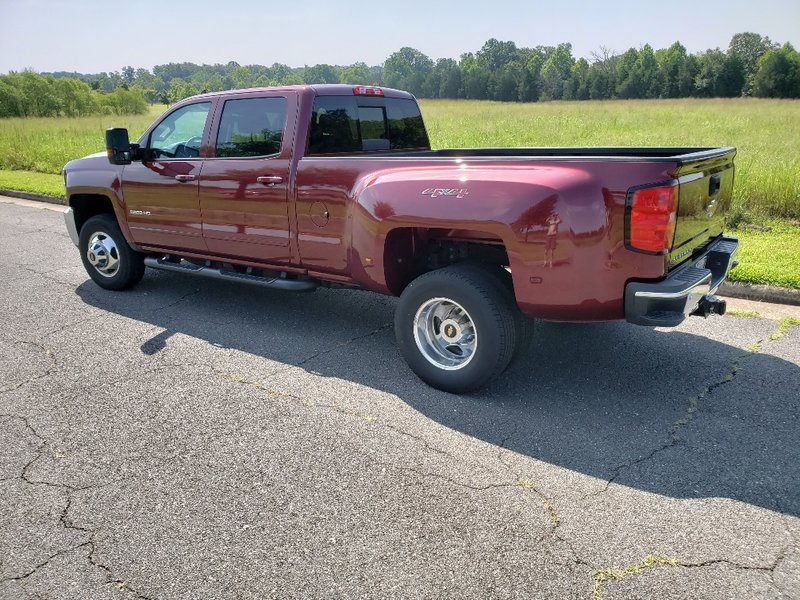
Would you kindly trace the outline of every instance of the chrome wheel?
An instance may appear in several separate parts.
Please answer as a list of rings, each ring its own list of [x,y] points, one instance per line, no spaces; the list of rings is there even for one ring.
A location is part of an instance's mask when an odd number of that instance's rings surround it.
[[[428,362],[443,370],[457,370],[466,366],[473,358],[477,349],[478,338],[474,323],[468,312],[459,304],[447,298],[437,297],[428,300],[420,306],[414,319],[414,337],[417,347]]]
[[[107,234],[101,231],[92,234],[89,239],[86,255],[89,263],[94,267],[97,272],[105,277],[113,277],[119,269],[120,265],[120,260],[119,251],[113,239]]]

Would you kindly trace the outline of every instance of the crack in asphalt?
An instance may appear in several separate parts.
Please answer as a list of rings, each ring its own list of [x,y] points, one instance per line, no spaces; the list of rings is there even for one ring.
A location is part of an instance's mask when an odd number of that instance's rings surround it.
[[[647,455],[617,467],[603,489],[583,497],[596,496],[606,492],[615,481],[627,470],[650,460],[658,454],[682,442],[679,432],[692,422],[702,401],[717,389],[734,381],[744,360],[761,352],[765,342],[763,338],[753,343],[748,349],[733,356],[728,372],[720,380],[710,383],[698,394],[689,399],[686,414],[674,423],[670,431],[670,441],[654,449]],[[784,547],[770,566],[756,566],[744,565],[725,559],[711,559],[697,563],[686,563],[649,554],[642,562],[620,571],[599,568],[595,568],[595,584],[593,590],[593,600],[602,600],[602,584],[609,579],[620,579],[627,574],[636,574],[645,568],[658,564],[688,568],[699,568],[722,564],[726,564],[737,569],[770,572],[770,584],[779,590],[772,576],[776,568],[786,557],[791,545]],[[767,338],[771,342],[781,339],[792,326],[800,325],[800,321],[796,322],[784,320],[780,322],[777,331]],[[781,506],[776,497],[776,506]],[[573,547],[574,556],[578,556]]]
[[[56,284],[61,287],[65,287],[73,293],[75,292],[75,285],[72,283],[63,281],[50,276],[48,275],[51,273],[57,273],[64,269],[56,269],[44,272],[38,271],[30,267],[23,265],[17,265],[23,270]]]
[[[43,373],[32,376],[13,386],[0,389],[0,394],[4,394],[16,391],[27,385],[36,381],[50,376],[55,369],[59,366],[58,360],[54,352],[41,343],[27,340],[17,340],[11,339],[7,341],[13,346],[27,345],[32,346],[50,359],[50,363]]]
[[[84,541],[57,551],[21,575],[1,578],[0,583],[24,581],[58,557],[81,548],[88,548],[88,560],[91,565],[104,571],[106,579],[106,585],[114,585],[121,591],[132,593],[137,598],[144,600],[153,600],[152,598],[139,593],[123,580],[115,577],[111,568],[96,559],[97,543],[95,539],[99,529],[90,529],[76,524],[69,516],[73,503],[73,494],[92,489],[98,489],[119,483],[119,480],[79,487],[61,483],[32,479],[28,474],[28,469],[41,458],[48,443],[47,439],[36,430],[25,416],[7,413],[2,413],[0,418],[16,419],[22,422],[30,434],[37,440],[36,455],[24,465],[17,477],[3,479],[6,481],[14,479],[19,479],[32,486],[45,486],[63,490],[65,501],[59,517],[59,524],[67,531],[72,531],[89,538]]]
[[[613,580],[620,580],[632,575],[636,575],[644,570],[657,565],[679,566],[679,560],[660,556],[648,555],[640,562],[620,570],[597,568],[594,573],[594,583],[592,591],[592,596],[593,600],[602,600],[602,596],[603,586],[606,581]]]
[[[615,467],[611,476],[601,490],[585,495],[584,499],[591,496],[596,496],[606,492],[610,487],[624,472],[632,468],[650,460],[662,452],[676,446],[684,441],[679,434],[681,430],[690,424],[693,420],[702,400],[721,387],[734,381],[741,367],[742,361],[760,352],[762,348],[763,338],[752,344],[750,348],[733,356],[729,364],[729,369],[720,380],[710,383],[698,394],[689,398],[685,415],[673,423],[669,433],[669,441],[654,449],[647,455]]]
[[[156,307],[151,311],[161,311],[169,309],[174,307],[180,304],[186,300],[198,294],[202,291],[202,288],[197,288],[192,291],[185,293],[175,300],[168,303],[162,306]]]
[[[691,563],[668,557],[655,555],[647,555],[641,562],[619,570],[604,568],[595,568],[594,573],[595,579],[592,594],[593,600],[602,600],[603,585],[607,582],[614,580],[621,580],[631,575],[636,575],[653,566],[665,566],[692,569],[699,569],[723,564],[738,570],[762,572],[773,574],[775,570],[785,557],[786,552],[784,550],[770,566],[746,565],[725,559],[718,558]],[[772,586],[779,589],[772,580]]]
[[[571,551],[575,564],[594,570],[596,584],[599,573],[604,574],[598,590],[598,600],[602,597],[602,583],[629,575],[635,575],[643,570],[657,565],[688,568],[701,568],[724,564],[739,569],[772,573],[788,555],[792,546],[787,546],[769,566],[747,566],[720,557],[696,563],[685,563],[664,556],[647,555],[641,562],[619,571],[594,567],[580,556],[571,542],[559,534],[560,517],[552,499],[536,488],[530,480],[521,478],[517,472],[513,481],[476,486],[451,478],[445,474],[424,472],[412,467],[404,467],[388,464],[388,468],[408,471],[424,478],[429,477],[441,479],[453,485],[476,491],[506,488],[519,488],[531,493],[538,498],[550,518],[552,538],[564,544]],[[88,548],[88,562],[105,573],[106,583],[133,594],[138,598],[149,599],[115,576],[111,568],[97,559],[97,543],[94,537],[101,529],[89,529],[75,524],[69,516],[73,503],[73,494],[89,489],[111,485],[116,482],[80,487],[44,481],[30,480],[28,470],[41,458],[48,443],[30,424],[27,418],[18,415],[2,414],[0,416],[23,420],[27,428],[38,441],[37,455],[24,466],[20,477],[29,484],[55,487],[65,490],[65,505],[59,521],[65,529],[88,535],[88,540],[55,553],[28,573],[18,577],[0,579],[0,582],[25,579],[54,559],[68,552]],[[669,433],[670,441],[654,450],[646,456],[617,467],[603,489],[592,496],[604,492],[627,470],[649,460],[661,452],[683,441],[679,433],[692,422],[701,402],[718,388],[734,380],[743,360],[760,351],[763,340],[759,340],[750,350],[736,355],[730,360],[730,369],[723,379],[709,384],[698,394],[689,399],[686,414],[672,425]],[[450,453],[433,445],[426,439],[368,414],[328,404],[311,402],[299,396],[267,387],[262,384],[211,368],[213,371],[238,383],[253,386],[271,396],[288,397],[309,406],[324,408],[386,428],[417,441],[427,450],[458,460]],[[313,354],[292,365],[286,365],[267,375],[265,381],[295,367],[301,367],[324,355],[337,351],[353,343],[379,333],[392,325],[386,324],[370,332],[350,338]],[[53,362],[45,373],[29,379],[13,388],[0,390],[0,394],[14,391],[35,380],[50,376],[58,364],[54,354],[42,344],[22,340],[20,344],[30,344],[49,354]],[[161,366],[139,373],[124,376],[109,383],[113,385],[171,368],[182,368],[184,365],[168,364],[160,356]],[[513,422],[514,430],[501,441],[497,459],[512,474],[514,470],[505,459],[505,445],[517,434],[517,423]],[[199,288],[153,310],[166,310],[179,304],[201,292]],[[67,285],[74,290],[74,286],[47,276],[51,271],[44,273],[23,267],[27,270],[61,285]],[[62,327],[45,335],[51,335],[76,324],[92,320],[95,316]]]
[[[387,323],[375,329],[368,332],[342,341],[328,348],[323,349],[297,362],[279,368],[268,374],[264,380],[270,379],[293,368],[302,367],[308,363],[322,356],[342,349],[355,342],[368,338],[384,331],[392,326],[392,323]]]
[[[510,481],[477,485],[473,485],[453,478],[445,474],[422,471],[414,467],[399,466],[381,461],[373,463],[392,470],[409,472],[421,478],[436,478],[456,486],[473,491],[482,492],[495,489],[521,489],[531,493],[537,497],[550,522],[550,532],[555,540],[565,542],[554,533],[562,522],[552,498],[543,493],[528,479],[521,478],[501,457],[500,462],[513,476]],[[236,383],[253,387],[272,396],[285,397],[309,406],[331,410],[340,414],[357,417],[411,439],[423,445],[423,451],[435,452],[458,462],[460,458],[433,445],[425,438],[407,431],[395,425],[384,422],[375,417],[329,404],[309,401],[297,395],[272,389],[259,382],[248,380],[239,375],[217,370],[218,374]],[[349,339],[348,343],[368,336],[359,336]],[[513,431],[504,442],[516,434],[516,423]],[[384,327],[374,331],[370,335],[379,332]],[[570,547],[575,556],[574,548]],[[273,377],[275,372],[267,377]]]

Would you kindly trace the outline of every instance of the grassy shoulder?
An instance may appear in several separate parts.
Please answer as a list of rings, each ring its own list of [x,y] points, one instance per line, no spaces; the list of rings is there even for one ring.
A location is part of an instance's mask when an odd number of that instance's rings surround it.
[[[739,266],[730,272],[729,279],[733,281],[770,285],[787,288],[800,289],[800,224],[796,222],[775,220],[756,225],[747,225],[730,233],[739,237],[741,245]],[[58,175],[21,171],[0,170],[0,188],[63,197],[64,191],[62,177]]]
[[[0,189],[6,189],[58,197],[65,197],[63,176],[54,174],[12,170],[0,170]]]
[[[800,289],[800,226],[797,222],[777,221],[770,221],[761,225],[738,229],[731,233],[740,239],[740,265],[730,272],[729,279],[733,281],[770,285],[788,288]]]

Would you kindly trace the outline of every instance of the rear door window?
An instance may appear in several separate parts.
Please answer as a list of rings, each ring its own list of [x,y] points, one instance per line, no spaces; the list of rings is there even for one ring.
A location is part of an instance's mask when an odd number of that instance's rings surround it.
[[[216,142],[216,157],[228,158],[237,157],[259,157],[280,154],[288,104],[286,97],[267,97],[265,98],[251,98],[227,100],[224,105]]]

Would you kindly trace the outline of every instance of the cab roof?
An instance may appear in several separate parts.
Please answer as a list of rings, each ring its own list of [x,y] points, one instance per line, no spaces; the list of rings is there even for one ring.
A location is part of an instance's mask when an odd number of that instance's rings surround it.
[[[344,84],[313,84],[309,85],[296,85],[269,87],[260,87],[240,89],[235,89],[196,95],[191,97],[192,99],[211,98],[221,96],[230,96],[242,94],[249,94],[254,92],[265,91],[275,92],[277,91],[310,92],[317,95],[352,96],[356,87],[379,88],[384,91],[383,97],[393,98],[414,99],[413,95],[405,91],[379,86],[364,86]]]

